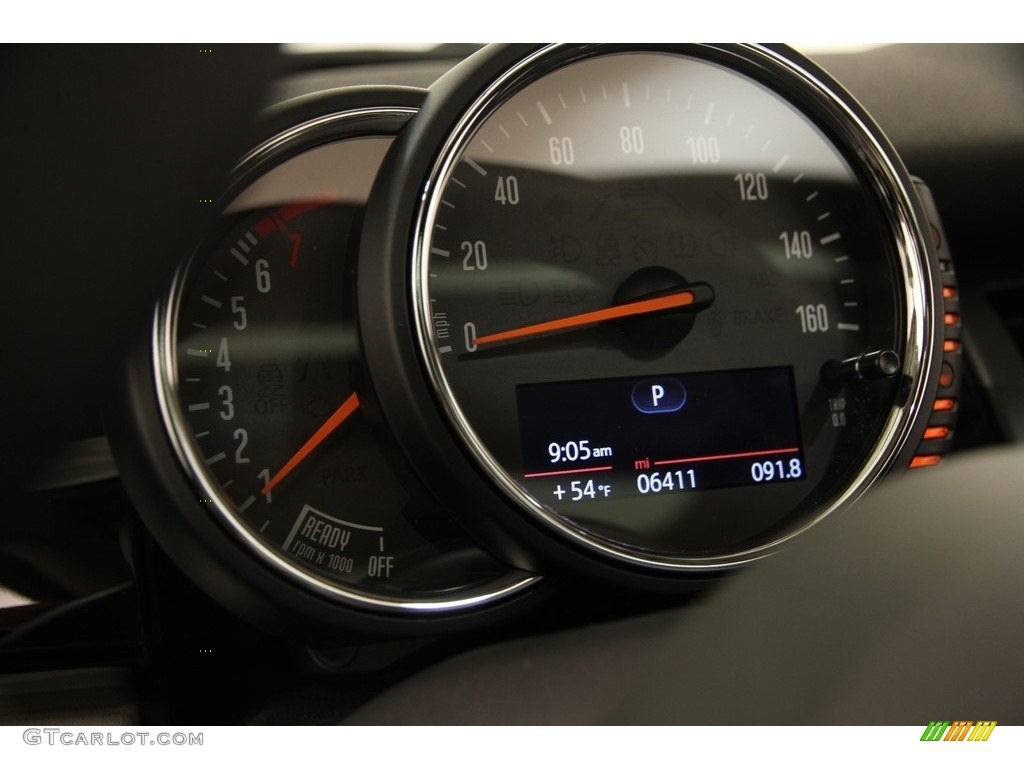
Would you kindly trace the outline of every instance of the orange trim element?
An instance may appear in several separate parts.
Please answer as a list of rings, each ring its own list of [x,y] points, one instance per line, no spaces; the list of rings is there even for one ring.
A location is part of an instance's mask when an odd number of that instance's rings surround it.
[[[910,464],[910,469],[928,467],[937,465],[941,460],[943,456],[936,454],[932,455],[918,455],[913,458]]]
[[[327,420],[303,445],[269,481],[259,492],[264,495],[268,494],[335,430],[359,408],[359,399],[356,393],[352,393]]]
[[[947,312],[944,316],[945,325],[950,326],[956,325],[959,321],[959,316],[957,313]]]
[[[952,411],[955,405],[955,398],[936,398],[933,408],[934,411]]]
[[[942,290],[942,294],[944,299],[951,300],[956,298],[957,292],[955,286],[944,286]]]
[[[923,440],[944,439],[949,435],[950,431],[949,426],[935,426],[926,428],[923,436]]]
[[[952,366],[944,362],[940,372],[939,382],[941,387],[950,387],[954,382],[955,374],[952,368]]]
[[[957,352],[959,349],[960,344],[958,340],[952,339],[946,339],[943,345],[943,351],[948,353]]]
[[[485,335],[474,339],[476,346],[497,342],[532,336],[554,331],[565,330],[580,326],[686,306],[694,303],[696,297],[693,291],[684,290],[665,296],[642,300],[526,326],[501,332]]]
[[[973,721],[954,721],[942,741],[963,741],[967,736],[974,723]]]

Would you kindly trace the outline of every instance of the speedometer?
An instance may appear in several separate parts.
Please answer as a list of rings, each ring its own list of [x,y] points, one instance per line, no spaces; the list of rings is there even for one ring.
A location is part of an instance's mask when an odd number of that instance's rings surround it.
[[[495,50],[441,88],[400,167],[425,194],[409,215],[411,235],[393,237],[395,259],[408,259],[407,283],[415,348],[429,389],[462,455],[520,518],[597,557],[663,572],[728,566],[756,558],[860,494],[907,450],[929,390],[934,391],[940,336],[935,325],[936,263],[922,232],[924,217],[908,177],[877,130],[809,63],[760,47],[555,46]]]

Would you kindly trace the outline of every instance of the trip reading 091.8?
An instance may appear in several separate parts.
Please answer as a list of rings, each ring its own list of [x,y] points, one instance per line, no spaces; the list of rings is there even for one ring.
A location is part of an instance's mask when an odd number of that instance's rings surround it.
[[[788,459],[788,466],[785,460],[764,461],[754,462],[751,466],[751,478],[757,483],[796,479],[802,478],[803,472],[801,459],[796,457]]]

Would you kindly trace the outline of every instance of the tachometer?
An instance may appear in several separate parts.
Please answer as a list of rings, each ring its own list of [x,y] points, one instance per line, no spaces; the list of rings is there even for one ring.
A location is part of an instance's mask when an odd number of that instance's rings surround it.
[[[404,182],[425,190],[414,210],[392,199],[386,215],[401,223],[390,238],[395,259],[407,259],[414,351],[460,450],[525,519],[600,557],[664,572],[728,566],[758,557],[862,492],[909,445],[921,404],[935,385],[935,258],[922,234],[925,219],[906,173],[868,120],[807,62],[761,47],[552,46],[494,50],[443,83],[399,162]]]
[[[201,538],[200,546],[236,563],[230,569],[283,611],[311,615],[314,621],[360,623],[346,608],[387,616],[456,617],[523,592],[537,577],[513,569],[477,547],[391,456],[389,433],[369,410],[354,308],[353,262],[366,195],[394,135],[415,112],[421,95],[416,91],[382,89],[330,95],[335,111],[301,120],[265,141],[240,163],[219,227],[180,270],[156,317],[153,344],[154,374],[164,427],[194,496],[180,501],[182,521],[190,521],[190,533],[163,537],[173,549],[187,536]],[[183,560],[211,590],[224,589],[223,579],[210,577],[206,554],[185,553]],[[300,102],[277,119],[301,117],[322,104]],[[168,524],[166,510],[149,510],[157,531]],[[162,482],[178,488],[181,482],[168,470]]]

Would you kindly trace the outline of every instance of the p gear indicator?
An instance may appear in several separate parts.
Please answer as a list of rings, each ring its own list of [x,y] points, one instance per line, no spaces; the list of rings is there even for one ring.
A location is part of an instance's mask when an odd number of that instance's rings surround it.
[[[678,380],[671,378],[662,378],[658,379],[644,379],[634,385],[631,398],[635,407],[642,412],[648,414],[663,413],[672,413],[682,408],[686,401],[686,389]]]
[[[629,496],[644,496],[804,480],[806,474],[791,369],[782,367],[685,374],[638,379],[627,378],[517,386],[524,479],[529,490],[553,506]]]

